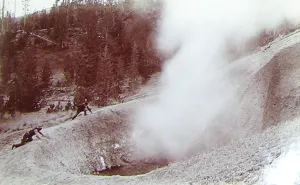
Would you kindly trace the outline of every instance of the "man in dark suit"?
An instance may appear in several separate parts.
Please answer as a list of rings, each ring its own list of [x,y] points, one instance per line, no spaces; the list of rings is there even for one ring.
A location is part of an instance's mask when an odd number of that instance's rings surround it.
[[[12,149],[17,148],[24,145],[29,142],[33,141],[33,138],[31,138],[35,135],[37,138],[41,139],[40,138],[37,134],[37,132],[43,136],[45,136],[41,133],[42,127],[38,126],[40,127],[36,127],[30,130],[24,134],[22,139],[21,142],[22,143],[17,144],[13,144],[12,147]]]
[[[92,113],[91,109],[88,107],[88,103],[86,98],[83,104],[77,105],[77,114],[76,112],[75,116],[72,117],[72,121],[73,120],[77,117],[79,113],[84,112],[85,117],[87,114],[86,113],[86,109],[87,109]]]

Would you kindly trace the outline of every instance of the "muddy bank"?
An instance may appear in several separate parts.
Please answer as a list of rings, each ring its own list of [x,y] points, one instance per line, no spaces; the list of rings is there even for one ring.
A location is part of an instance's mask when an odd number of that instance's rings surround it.
[[[166,167],[171,163],[166,159],[162,159],[158,160],[154,159],[155,160],[147,160],[131,161],[125,164],[121,165],[116,165],[101,171],[94,171],[93,173],[94,175],[105,176],[112,176],[116,175],[125,176],[131,176],[145,174],[150,172],[154,170],[156,170],[160,168]]]

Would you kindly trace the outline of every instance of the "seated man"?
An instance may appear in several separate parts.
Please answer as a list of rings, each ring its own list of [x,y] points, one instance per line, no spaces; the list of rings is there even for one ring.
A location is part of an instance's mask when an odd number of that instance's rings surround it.
[[[40,139],[40,137],[35,133],[37,132],[43,136],[45,136],[41,133],[42,127],[38,126],[40,127],[36,127],[32,129],[24,134],[22,140],[21,139],[21,143],[17,144],[14,144],[12,147],[12,149],[17,148],[24,145],[29,142],[33,141],[32,137],[35,135],[36,137]]]
[[[72,119],[72,120],[76,118],[80,112],[84,112],[84,115],[88,115],[86,113],[86,109],[87,109],[92,113],[91,109],[88,107],[88,103],[86,98],[85,101],[83,104],[77,106],[77,112],[73,118]]]

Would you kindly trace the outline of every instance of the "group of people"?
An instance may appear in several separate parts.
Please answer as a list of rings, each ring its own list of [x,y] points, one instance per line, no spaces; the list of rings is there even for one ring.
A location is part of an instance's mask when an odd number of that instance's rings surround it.
[[[65,110],[65,111],[72,110],[73,108],[73,111],[76,107],[72,105],[71,101],[69,100],[63,109],[63,106],[62,106],[60,101],[59,100],[56,106],[54,106],[56,105],[52,103],[51,105],[50,103],[48,110],[47,108],[47,113],[57,112]]]
[[[45,137],[41,132],[42,128],[41,125],[30,130],[23,135],[23,138],[22,138],[20,143],[12,145],[12,149],[17,148],[24,145],[29,142],[33,141],[33,138],[31,137],[35,136],[40,139],[40,138],[37,133]],[[80,104],[76,106],[77,108],[76,114],[70,119],[74,120],[81,112],[84,112],[85,117],[87,115],[86,111],[88,110],[91,114],[92,112],[89,106],[88,107],[88,102],[86,98],[84,102],[85,103]]]

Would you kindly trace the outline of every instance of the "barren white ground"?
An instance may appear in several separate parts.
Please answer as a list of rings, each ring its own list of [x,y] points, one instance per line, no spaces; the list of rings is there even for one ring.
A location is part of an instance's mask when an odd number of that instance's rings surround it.
[[[100,155],[107,159],[111,156],[106,152],[110,149],[104,148],[117,143],[122,146],[126,144],[126,138],[132,133],[123,133],[117,130],[124,126],[123,122],[130,123],[130,119],[124,121],[124,114],[130,114],[131,109],[138,103],[154,98],[158,83],[141,89],[140,93],[128,99],[127,103],[121,104],[100,109],[88,116],[81,116],[73,121],[68,120],[69,115],[63,115],[55,119],[47,120],[39,115],[24,117],[22,122],[10,123],[10,129],[0,136],[0,184],[20,184],[24,185],[43,184],[128,184],[223,184],[279,184],[290,185],[300,182],[300,123],[298,113],[294,111],[292,106],[287,105],[278,112],[279,123],[264,130],[261,129],[265,117],[270,115],[263,115],[264,109],[269,106],[267,101],[270,83],[274,74],[268,77],[269,71],[268,64],[272,61],[273,57],[284,49],[298,57],[300,38],[300,33],[297,31],[285,37],[276,39],[267,50],[261,50],[233,62],[230,67],[233,75],[247,80],[240,88],[241,98],[246,97],[245,105],[249,105],[249,101],[253,103],[246,111],[240,111],[241,117],[236,119],[241,121],[241,125],[246,133],[241,133],[244,137],[235,139],[225,146],[218,147],[190,158],[173,163],[164,168],[158,169],[144,175],[125,177],[118,176],[108,177],[85,175],[89,173],[89,169],[100,164],[87,163],[91,161],[100,161]],[[298,85],[300,68],[294,67],[287,75],[283,69],[281,79],[282,83],[277,84],[281,92],[280,97],[287,99],[291,96],[299,97]],[[48,128],[43,130],[47,137],[41,140],[37,140],[15,150],[11,150],[11,145],[19,141],[24,131],[18,129],[41,123]],[[285,56],[282,61],[291,61],[296,59]],[[118,140],[109,141],[110,136],[119,136]],[[111,130],[111,124],[114,124],[115,129]],[[261,83],[261,78],[267,85]],[[23,120],[28,120],[25,125]]]

